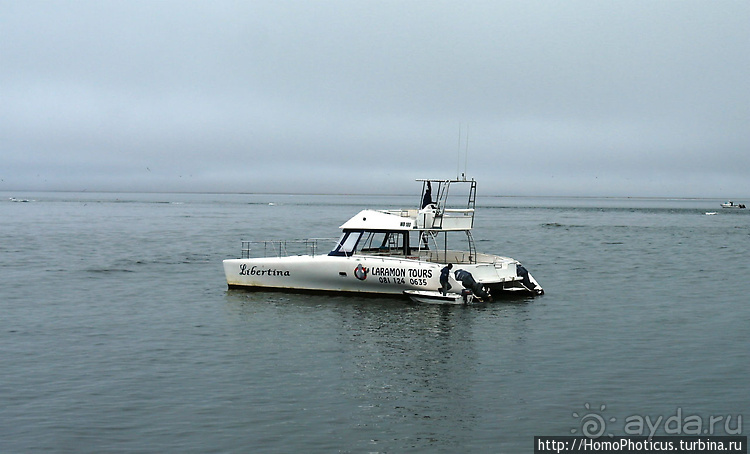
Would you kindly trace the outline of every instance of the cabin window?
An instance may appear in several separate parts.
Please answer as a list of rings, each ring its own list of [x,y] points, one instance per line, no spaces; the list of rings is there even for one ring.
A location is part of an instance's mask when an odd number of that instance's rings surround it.
[[[344,232],[342,235],[333,251],[330,252],[329,255],[344,255],[348,256],[353,254],[355,250],[357,244],[363,233],[364,232],[358,231],[352,231],[348,232]]]
[[[357,252],[365,254],[407,254],[408,244],[408,232],[388,231],[348,231],[343,233],[336,246],[329,254],[333,256],[349,256]]]
[[[377,232],[371,231],[364,234],[359,244],[358,250],[362,253],[368,254],[396,254],[405,253],[404,248],[405,234],[401,232],[388,231],[384,232]]]

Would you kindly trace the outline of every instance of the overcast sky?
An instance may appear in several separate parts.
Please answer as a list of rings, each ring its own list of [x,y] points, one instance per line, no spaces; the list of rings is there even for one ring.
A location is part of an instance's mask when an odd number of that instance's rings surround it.
[[[750,0],[663,0],[313,1],[190,1],[74,1],[0,0],[0,191],[23,190],[409,193],[419,189],[414,178],[451,178],[464,171],[479,181],[480,194],[702,197],[750,197]]]

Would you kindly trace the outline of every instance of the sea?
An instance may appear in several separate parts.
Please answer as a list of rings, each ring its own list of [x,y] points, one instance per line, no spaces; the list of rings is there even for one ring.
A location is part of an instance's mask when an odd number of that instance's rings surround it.
[[[60,452],[65,453],[517,453],[534,452],[534,436],[681,435],[748,435],[750,411],[750,210],[723,210],[715,199],[478,197],[474,234],[478,250],[519,259],[543,287],[546,294],[464,306],[422,305],[398,298],[253,292],[227,289],[221,260],[240,257],[241,240],[338,237],[341,224],[362,209],[415,207],[419,197],[372,195],[207,194],[0,192],[0,453]]]

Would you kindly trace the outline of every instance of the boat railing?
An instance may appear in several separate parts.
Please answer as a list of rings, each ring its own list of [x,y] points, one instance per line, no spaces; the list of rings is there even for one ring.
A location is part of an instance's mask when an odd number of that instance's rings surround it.
[[[472,208],[467,209],[447,209],[439,210],[423,209],[418,213],[417,224],[419,228],[429,229],[450,230],[469,230],[473,228],[473,223],[475,210]]]
[[[305,239],[277,240],[270,240],[250,241],[242,240],[241,254],[241,258],[276,257],[282,257],[296,255],[309,255],[314,256],[320,253],[319,247],[320,243],[324,243],[324,248],[323,253],[327,255],[331,244],[335,244],[337,238],[309,238]]]
[[[475,210],[470,208],[468,209],[444,209],[443,212],[449,215],[459,216],[473,216]]]
[[[404,217],[415,217],[419,211],[415,209],[390,209],[388,210],[379,210],[380,212],[397,216]]]
[[[467,251],[443,250],[422,250],[420,256],[421,259],[431,262],[440,263],[469,264],[476,263],[476,257]]]
[[[473,228],[474,209],[444,209],[440,221],[440,227],[444,229],[469,229]]]

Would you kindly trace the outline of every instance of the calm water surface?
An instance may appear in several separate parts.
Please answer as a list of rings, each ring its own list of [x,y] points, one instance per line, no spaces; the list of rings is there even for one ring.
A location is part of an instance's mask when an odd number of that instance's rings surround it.
[[[414,197],[156,194],[0,193],[0,352],[0,452],[20,452],[531,452],[535,435],[581,434],[583,415],[600,414],[606,421],[605,433],[625,435],[625,418],[698,415],[707,422],[711,416],[732,420],[710,428],[717,435],[739,430],[745,436],[750,398],[749,373],[750,310],[748,306],[750,213],[721,211],[718,200],[479,198],[475,235],[479,250],[512,256],[523,262],[547,291],[543,297],[464,307],[426,306],[390,299],[227,291],[220,261],[239,256],[240,240],[338,236],[338,226],[362,208],[395,208],[415,205]]]

